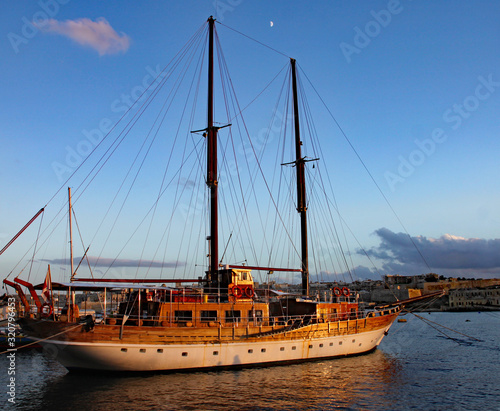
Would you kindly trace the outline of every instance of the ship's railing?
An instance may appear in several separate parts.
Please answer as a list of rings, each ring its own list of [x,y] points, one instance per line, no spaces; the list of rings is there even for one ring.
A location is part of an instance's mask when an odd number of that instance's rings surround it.
[[[190,327],[215,327],[228,328],[252,326],[270,326],[274,327],[293,326],[301,326],[316,323],[323,323],[344,321],[361,320],[372,317],[384,316],[396,312],[396,308],[379,311],[373,311],[367,312],[363,310],[359,310],[341,313],[290,315],[262,315],[256,310],[245,315],[238,310],[218,312],[199,313],[196,316],[191,310],[176,310],[172,312],[168,312],[161,316],[157,315],[148,315],[144,313],[141,315],[127,315],[125,325],[136,326]],[[124,316],[121,314],[112,315],[107,317],[105,323],[112,325],[122,325]]]
[[[172,312],[168,312],[161,316],[157,315],[148,315],[145,311],[141,315],[133,314],[127,315],[125,325],[138,326],[138,325],[151,326],[188,327],[194,326],[201,327],[221,327],[260,326],[274,326],[278,327],[294,325],[305,325],[313,323],[322,323],[343,321],[350,320],[361,320],[369,318],[385,316],[396,313],[401,310],[397,307],[394,307],[381,310],[357,310],[349,312],[320,313],[296,315],[264,315],[258,310],[249,310],[248,315],[242,315],[241,310],[224,310],[220,312],[211,311],[198,313],[200,315],[194,315],[193,311],[189,310],[175,310]],[[106,317],[105,324],[120,325],[123,323],[124,314],[114,314]]]
[[[121,304],[127,305],[127,309],[112,315],[106,313],[104,323],[109,324],[122,325],[126,313],[126,325],[141,326],[198,327],[283,326],[292,324],[323,323],[350,320],[361,320],[369,317],[385,315],[385,311],[366,311],[356,304],[358,300],[354,293],[344,296],[319,295],[310,299],[324,304],[315,314],[287,315],[286,311],[273,315],[258,308],[262,300],[256,296],[230,300],[230,296],[225,295],[204,293],[203,289],[180,289],[173,291],[166,290],[162,293],[149,294],[147,288],[141,294],[141,298],[136,294],[122,294],[123,299]],[[338,308],[328,307],[328,303],[340,304]],[[222,303],[222,307],[216,308],[214,303]],[[234,303],[233,309],[229,308],[228,303]],[[139,315],[137,308],[140,302],[141,309]],[[160,311],[159,305],[163,306]]]
[[[366,318],[380,317],[397,313],[401,311],[401,307],[397,306],[393,307],[379,310],[370,310],[366,312]]]
[[[199,327],[227,327],[252,326],[267,326],[279,323],[274,317],[264,316],[259,317],[249,316],[232,316],[219,315],[207,317],[203,316],[185,315],[181,316],[174,314],[167,313],[167,315],[158,316],[146,315],[131,315],[125,316],[125,325],[138,326],[190,327],[194,326]],[[106,318],[105,323],[111,325],[123,325],[124,314],[116,314]]]
[[[228,328],[252,326],[281,327],[293,324],[328,323],[341,321],[358,320],[386,315],[397,309],[393,307],[376,310],[364,310],[360,304],[346,305],[341,304],[335,309],[335,301],[333,306],[328,306],[329,301],[322,301],[318,306],[318,312],[312,314],[288,315],[285,308],[280,314],[267,312],[265,306],[257,299],[250,298],[229,302],[227,296],[212,295],[200,292],[187,292],[175,294],[175,299],[169,297],[170,301],[144,298],[141,299],[141,314],[137,314],[138,300],[126,297],[120,303],[129,306],[119,314],[119,305],[114,306],[115,311],[112,315],[108,310],[103,316],[103,324],[122,325],[124,316],[127,313],[125,325],[136,326],[199,327],[215,327]],[[354,297],[339,297],[339,300],[352,303],[356,302]],[[219,301],[226,303],[219,307],[212,303]],[[159,304],[163,306],[162,310],[158,309]]]
[[[272,301],[278,301],[285,297],[298,298],[302,298],[301,293],[287,292],[274,295],[267,290],[261,289],[253,289],[249,290],[250,294],[246,294],[236,297],[230,293],[208,293],[200,288],[182,288],[167,290],[157,290],[144,288],[141,293],[142,297],[142,301],[169,302],[204,302],[221,303],[229,301],[233,302],[254,300],[268,303]],[[322,293],[318,293],[306,299],[317,302],[332,303],[359,303],[358,293],[352,292],[348,295],[335,295],[333,291],[329,290]],[[137,298],[132,296],[131,301]]]

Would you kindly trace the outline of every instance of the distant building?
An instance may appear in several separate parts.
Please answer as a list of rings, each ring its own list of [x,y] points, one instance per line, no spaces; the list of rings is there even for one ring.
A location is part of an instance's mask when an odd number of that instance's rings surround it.
[[[419,291],[424,295],[443,290],[448,291],[446,295],[432,302],[427,308],[444,311],[451,310],[469,310],[474,309],[489,310],[500,310],[499,298],[500,288],[500,279],[476,279],[454,278],[446,278],[433,273],[412,276],[394,275],[388,275],[384,276],[384,285],[383,289],[375,289],[371,290],[371,301],[378,302],[390,302],[395,300],[396,298],[400,300],[417,296]]]
[[[471,279],[469,280],[452,278],[448,278],[448,279],[444,281],[432,282],[426,282],[424,285],[424,294],[425,294],[444,289],[446,290],[463,289],[474,289],[478,288],[480,289],[489,287],[500,286],[500,279]]]
[[[452,310],[491,309],[498,310],[500,307],[500,289],[499,285],[494,287],[481,289],[476,288],[466,289],[455,289],[449,291],[449,308]]]

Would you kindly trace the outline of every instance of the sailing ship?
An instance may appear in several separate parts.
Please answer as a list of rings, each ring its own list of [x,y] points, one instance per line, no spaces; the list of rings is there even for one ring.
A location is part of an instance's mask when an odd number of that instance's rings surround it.
[[[308,225],[305,168],[310,159],[303,155],[299,118],[299,92],[295,59],[290,59],[295,159],[287,164],[295,169],[296,203],[300,224],[300,266],[294,268],[243,264],[221,264],[219,253],[219,207],[218,132],[231,124],[219,125],[214,121],[214,59],[215,19],[210,17],[207,22],[208,44],[208,87],[207,126],[196,133],[203,133],[206,143],[206,173],[205,182],[209,192],[208,268],[203,277],[175,280],[143,278],[78,278],[71,258],[71,280],[66,283],[51,282],[52,290],[66,290],[66,306],[56,314],[50,300],[44,304],[38,299],[36,289],[47,289],[47,281],[37,286],[19,278],[3,282],[15,288],[25,307],[25,315],[18,321],[24,333],[44,346],[49,346],[51,354],[68,370],[103,371],[129,371],[133,372],[214,369],[231,367],[262,366],[365,354],[375,351],[408,300],[368,309],[360,303],[358,294],[347,287],[332,287],[320,295],[309,292]],[[258,287],[254,277],[256,270],[270,273],[284,271],[301,274],[301,291],[297,294]],[[98,324],[92,316],[81,316],[75,300],[75,292],[98,292],[102,295],[103,319]],[[31,309],[20,285],[28,288],[38,307]],[[120,296],[114,307],[108,308],[109,294]]]

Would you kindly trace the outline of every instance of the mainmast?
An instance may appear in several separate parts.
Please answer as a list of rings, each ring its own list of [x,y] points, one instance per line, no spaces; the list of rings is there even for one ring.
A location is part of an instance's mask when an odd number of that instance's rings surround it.
[[[306,203],[305,172],[305,158],[302,157],[301,150],[302,142],[300,139],[300,129],[298,105],[298,99],[296,75],[295,59],[291,59],[292,85],[293,96],[294,114],[295,143],[296,149],[296,159],[295,163],[296,167],[297,187],[297,210],[300,214],[301,228],[301,242],[302,296],[309,296],[309,281],[308,258],[307,226]]]
[[[74,275],[74,264],[73,249],[72,228],[72,204],[71,191],[71,187],[68,187],[68,208],[69,226],[69,230],[70,242],[69,240],[70,248],[70,260],[71,274],[70,279],[72,282]]]
[[[209,50],[208,73],[208,111],[207,138],[207,179],[206,183],[210,190],[210,230],[209,245],[210,261],[208,273],[208,280],[213,284],[219,280],[217,274],[218,268],[218,202],[217,162],[217,136],[218,128],[213,126],[213,99],[214,61],[213,57],[214,41],[214,19],[211,15],[208,20],[209,26]]]
[[[69,224],[70,246],[70,262],[71,272],[70,281],[73,282],[74,274],[75,276],[74,269],[73,242],[72,233],[72,208],[71,187],[68,187],[68,208]],[[75,293],[70,286],[68,289],[68,321],[76,321],[78,318],[75,317]]]

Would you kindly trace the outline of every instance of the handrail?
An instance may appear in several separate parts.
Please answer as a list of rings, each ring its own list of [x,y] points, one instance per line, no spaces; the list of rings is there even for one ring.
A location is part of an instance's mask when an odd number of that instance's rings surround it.
[[[130,325],[137,325],[140,319],[142,325],[162,326],[173,325],[194,325],[199,326],[204,323],[208,328],[216,323],[218,327],[225,328],[229,328],[247,326],[281,326],[294,329],[301,325],[308,325],[312,323],[320,323],[344,321],[361,320],[374,316],[378,316],[385,315],[389,313],[396,313],[396,309],[388,309],[376,312],[373,316],[370,312],[361,311],[340,313],[332,313],[320,316],[315,314],[311,314],[280,316],[239,316],[222,318],[219,316],[212,317],[192,316],[175,316],[175,311],[185,311],[177,309],[167,317],[157,316],[147,316],[129,315],[126,322]],[[124,314],[115,314],[107,317],[108,320],[115,320],[118,324],[122,319]]]

